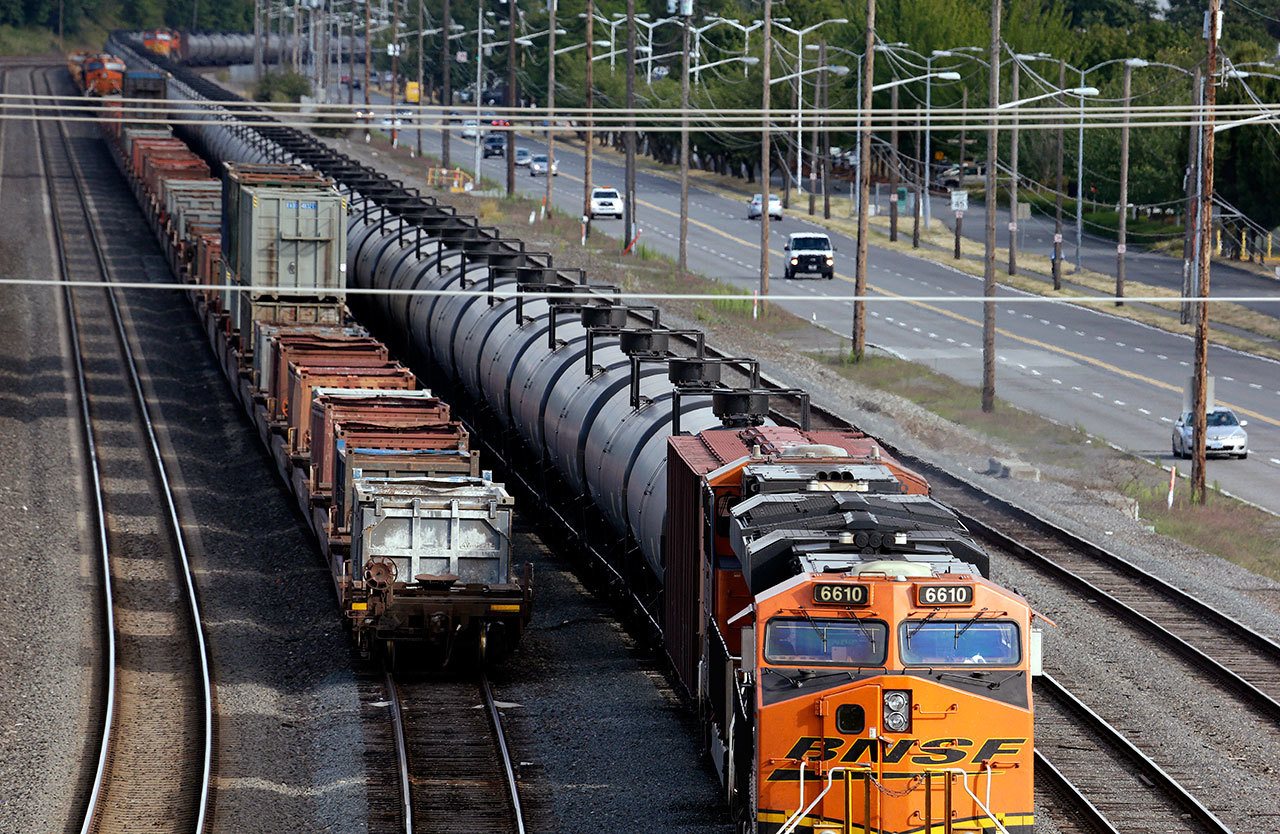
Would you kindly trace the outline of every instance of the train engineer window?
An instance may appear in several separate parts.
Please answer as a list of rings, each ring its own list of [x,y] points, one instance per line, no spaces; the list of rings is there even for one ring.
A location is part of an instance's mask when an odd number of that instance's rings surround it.
[[[904,663],[911,665],[963,665],[968,664],[1015,665],[1020,660],[1020,638],[1018,625],[1008,622],[976,622],[972,620],[948,620],[920,621],[904,621],[899,628],[900,653]]]
[[[825,618],[776,618],[769,621],[766,628],[764,652],[766,660],[771,663],[790,666],[835,665],[844,666],[881,666],[885,662],[888,633],[887,625],[879,621]]]

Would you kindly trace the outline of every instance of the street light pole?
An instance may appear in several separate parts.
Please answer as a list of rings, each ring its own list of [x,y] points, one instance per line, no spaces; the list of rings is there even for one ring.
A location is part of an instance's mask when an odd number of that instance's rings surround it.
[[[550,211],[553,204],[553,185],[555,174],[555,85],[556,56],[555,52],[557,17],[557,0],[548,0],[548,10],[549,14],[547,104],[548,112],[547,157],[547,167],[544,200],[544,211]]]
[[[688,111],[690,104],[690,18],[682,15],[681,108],[680,156],[680,203],[678,265],[678,278],[684,281],[688,272],[687,260],[689,175],[689,128]]]
[[[624,211],[626,218],[623,251],[629,252],[635,237],[636,218],[635,195],[636,139],[635,132],[635,85],[636,17],[635,0],[626,0],[626,58],[624,70],[627,117],[627,129],[624,139],[625,161],[625,173],[624,177],[625,199]]]
[[[899,85],[895,85],[890,89],[892,118],[890,136],[891,147],[890,151],[889,192],[890,229],[889,238],[890,242],[897,242],[899,214],[897,191],[899,183],[899,135],[897,117],[899,102]]]
[[[876,0],[867,0],[867,7],[865,27],[865,46],[860,83],[858,156],[858,215],[855,269],[855,294],[851,353],[854,360],[860,361],[865,352],[866,324],[866,307],[865,302],[869,228],[868,207],[869,200],[870,146],[871,142],[870,121],[874,81],[875,25]]]
[[[365,48],[363,72],[364,76],[363,83],[364,105],[367,112],[370,104],[370,76],[371,54],[371,0],[364,0],[364,31],[365,37],[364,44]]]
[[[1065,135],[1061,122],[1056,132],[1057,152],[1055,198],[1055,229],[1053,249],[1052,274],[1054,290],[1061,291],[1061,265],[1063,254],[1063,193],[1065,188],[1064,173]],[[1066,60],[1059,60],[1058,89],[1065,89],[1066,79]]]
[[[989,300],[984,304],[983,327],[983,383],[981,399],[983,412],[994,412],[995,394],[995,345],[996,311],[994,300],[996,289],[995,273],[997,197],[998,117],[993,111],[988,131],[985,188],[985,217],[984,296]],[[991,3],[989,95],[988,106],[994,110],[999,104],[999,73],[1001,49],[1000,25],[1001,3]]]
[[[1210,269],[1212,246],[1212,203],[1214,184],[1214,133],[1218,39],[1222,13],[1219,0],[1210,0],[1207,31],[1208,49],[1205,73],[1205,90],[1203,98],[1204,130],[1201,178],[1203,183],[1198,218],[1202,237],[1199,254],[1199,301],[1194,312],[1196,322],[1195,367],[1193,390],[1193,457],[1191,481],[1192,502],[1203,505],[1207,502],[1206,473],[1207,390],[1208,309],[1207,300],[1210,294]]]
[[[516,93],[517,76],[516,71],[516,32],[518,12],[516,6],[516,0],[507,0],[508,28],[508,42],[506,100],[507,108],[516,108],[518,100]],[[515,147],[516,135],[514,130],[509,130],[507,135],[506,150],[506,193],[508,197],[513,196],[516,190],[515,157]],[[481,141],[478,114],[477,121],[477,147]],[[475,94],[477,102],[481,99],[480,85],[478,82]],[[550,168],[547,175],[550,179]]]
[[[1077,169],[1075,231],[1075,263],[1073,272],[1078,273],[1082,270],[1081,257],[1083,226],[1084,178],[1084,152],[1085,100],[1081,97],[1080,104],[1077,156]],[[1083,68],[1080,72],[1080,85],[1084,86],[1087,77]]]
[[[591,212],[591,198],[593,174],[592,165],[594,138],[593,126],[594,122],[593,110],[593,84],[594,44],[593,27],[595,14],[594,7],[594,0],[586,0],[585,20],[586,30],[585,104],[587,123],[584,147],[584,181],[583,214],[585,227],[584,238],[590,234],[592,221]]]
[[[453,58],[450,40],[452,32],[451,0],[443,0],[443,33],[441,59],[442,89],[442,104],[444,108],[442,119],[443,126],[441,142],[441,163],[444,170],[451,167],[450,153],[452,138],[451,122],[449,118],[453,102],[452,89],[452,76]]]
[[[1124,111],[1121,129],[1119,201],[1117,257],[1116,290],[1117,306],[1123,306],[1123,302],[1118,299],[1124,298],[1125,290],[1128,189],[1130,139],[1129,112],[1131,101],[1131,88],[1132,72],[1135,65],[1132,60],[1125,60],[1123,67],[1122,95]]]
[[[830,150],[830,133],[822,129],[822,150],[821,154],[823,205],[823,213],[824,219],[831,219]],[[821,99],[819,107],[819,113],[826,113],[829,106],[829,81],[828,74],[825,68],[827,64],[827,44],[825,39],[820,42],[819,57],[820,66],[823,68],[819,76],[820,81]],[[822,126],[825,127],[825,119],[822,119]]]
[[[1009,189],[1010,210],[1008,260],[1008,274],[1012,276],[1017,274],[1017,244],[1018,220],[1019,140],[1018,119],[1015,107],[1013,115],[1010,162],[1011,174]],[[1020,64],[1019,56],[1015,54],[1011,61],[1011,70],[1010,101],[1019,100]]]
[[[769,236],[770,218],[769,197],[771,182],[771,116],[771,92],[772,0],[763,0],[763,32],[762,61],[763,79],[762,102],[761,173],[761,230],[759,292],[761,297],[767,297],[769,290]]]

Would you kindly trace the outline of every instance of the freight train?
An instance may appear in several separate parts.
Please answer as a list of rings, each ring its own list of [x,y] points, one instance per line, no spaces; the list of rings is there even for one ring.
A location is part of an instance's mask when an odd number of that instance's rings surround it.
[[[594,285],[536,253],[292,130],[272,125],[226,126],[215,113],[190,133],[194,145],[211,158],[297,161],[334,176],[350,204],[347,279],[359,318],[467,416],[478,440],[505,461],[549,524],[595,558],[613,584],[629,593],[658,629],[677,681],[693,701],[706,730],[706,745],[739,830],[775,833],[994,831],[1026,833],[1034,829],[1032,677],[1042,662],[1033,611],[1022,597],[988,580],[988,557],[954,514],[928,496],[928,482],[895,460],[877,441],[854,430],[815,430],[770,408],[773,391],[721,382],[726,365],[758,374],[755,364],[706,352],[703,341],[661,326],[656,314],[620,304],[614,288]],[[230,100],[230,96],[171,63],[177,78],[171,96]]]
[[[449,405],[418,386],[417,377],[364,329],[346,320],[342,294],[346,264],[347,203],[330,179],[299,166],[227,164],[221,179],[165,126],[131,120],[127,109],[103,123],[113,154],[159,240],[176,277],[195,286],[190,296],[225,375],[320,545],[332,576],[343,618],[361,652],[380,651],[399,672],[500,660],[517,644],[530,618],[533,590],[530,566],[516,566],[512,551],[513,498],[482,469],[466,428],[452,417]]]
[[[105,97],[120,95],[123,89],[126,66],[123,60],[111,53],[91,54],[77,52],[68,56],[68,68],[73,81],[83,94],[90,96]]]

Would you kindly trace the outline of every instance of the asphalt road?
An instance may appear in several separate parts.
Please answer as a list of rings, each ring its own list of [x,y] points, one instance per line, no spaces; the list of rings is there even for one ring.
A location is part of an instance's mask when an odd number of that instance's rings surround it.
[[[1002,286],[998,292],[997,395],[1018,406],[1090,433],[1167,466],[1175,462],[1171,453],[1172,422],[1179,413],[1195,350],[1192,340],[1097,311],[1056,303],[1017,303],[1034,297]],[[982,307],[961,299],[981,296],[981,280],[938,263],[872,246],[870,250],[868,341],[892,354],[928,365],[969,385],[981,384]],[[1250,456],[1247,460],[1210,460],[1208,480],[1244,499],[1280,513],[1280,363],[1216,346],[1209,356],[1210,372],[1216,376],[1217,403],[1231,406],[1249,424]],[[690,187],[689,268],[749,292],[758,286],[759,226],[745,217],[745,204],[696,187]],[[849,333],[852,309],[852,296],[854,239],[841,234],[830,234],[838,251],[836,280],[781,280],[782,248],[790,232],[819,228],[790,212],[784,221],[771,224],[772,293],[802,298],[779,302],[788,310],[838,334]],[[637,213],[642,242],[674,258],[678,244],[678,182],[640,169],[637,173]],[[583,160],[578,149],[556,145],[561,174],[554,183],[553,203],[571,215],[581,212]],[[624,170],[606,157],[594,157],[594,182],[621,188]],[[454,163],[470,168],[475,145],[455,134],[451,152]],[[517,186],[522,195],[541,196],[546,182],[518,168]],[[489,159],[481,166],[484,177],[505,178],[505,160]],[[597,221],[595,232],[622,237],[620,221]],[[430,153],[439,153],[439,133],[431,130],[423,143]],[[517,143],[533,152],[545,151],[545,144],[523,136]],[[413,131],[401,131],[402,143],[415,142]],[[1189,473],[1190,461],[1176,461],[1183,474]],[[898,300],[903,296],[940,300]]]

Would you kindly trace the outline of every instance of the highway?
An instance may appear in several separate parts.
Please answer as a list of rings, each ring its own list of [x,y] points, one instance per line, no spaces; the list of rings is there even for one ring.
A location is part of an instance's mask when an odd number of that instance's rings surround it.
[[[997,348],[997,396],[1017,406],[1086,432],[1166,466],[1174,462],[1171,452],[1172,423],[1179,413],[1195,350],[1191,339],[1093,310],[1057,303],[1007,303],[1029,295],[1001,286],[999,296]],[[924,259],[872,246],[870,250],[868,341],[893,355],[926,364],[971,386],[981,383],[982,305],[958,299],[981,296],[981,279]],[[1219,404],[1230,405],[1249,426],[1250,459],[1209,461],[1208,482],[1251,502],[1280,513],[1280,362],[1215,346],[1208,357]],[[748,292],[758,286],[759,226],[745,219],[745,203],[700,189],[695,181],[690,187],[689,268]],[[837,280],[781,280],[782,248],[790,232],[820,228],[792,212],[784,221],[771,224],[772,292],[812,298],[781,303],[786,309],[837,334],[849,334],[853,302],[824,299],[852,295],[854,239],[831,233],[837,252]],[[637,173],[637,214],[643,243],[674,258],[678,247],[678,182],[640,168]],[[556,144],[560,170],[553,192],[555,207],[572,215],[581,214],[583,162],[580,149]],[[596,184],[621,188],[624,180],[622,166],[599,154],[593,161]],[[522,194],[541,197],[545,182],[518,168],[517,187]],[[472,142],[453,136],[453,162],[470,168],[474,153]],[[506,161],[489,159],[483,167],[484,176],[503,181]],[[622,236],[620,221],[597,221],[595,232]],[[430,131],[423,144],[428,153],[440,153],[439,132]],[[896,301],[901,296],[956,297],[956,302]],[[517,144],[534,152],[545,151],[545,144],[523,136]],[[401,143],[414,143],[413,131],[401,131]],[[1177,461],[1180,472],[1189,473],[1190,461]]]

